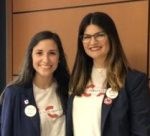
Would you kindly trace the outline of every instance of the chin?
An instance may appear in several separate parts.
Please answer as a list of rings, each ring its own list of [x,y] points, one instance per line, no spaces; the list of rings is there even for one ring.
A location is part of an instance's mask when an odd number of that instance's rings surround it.
[[[42,73],[40,74],[42,78],[43,77],[51,77],[52,73],[48,72],[50,73]]]
[[[98,55],[91,55],[90,57],[93,59],[97,59],[101,57]]]

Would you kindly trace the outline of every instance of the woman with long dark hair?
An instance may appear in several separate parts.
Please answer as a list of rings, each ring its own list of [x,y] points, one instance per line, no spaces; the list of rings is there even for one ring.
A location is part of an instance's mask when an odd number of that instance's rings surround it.
[[[65,136],[65,117],[67,100],[68,96],[68,92],[69,72],[62,45],[59,36],[55,33],[48,31],[43,31],[34,35],[27,49],[23,66],[20,73],[15,81],[10,84],[5,88],[3,96],[2,108],[1,123],[1,136]]]
[[[96,12],[94,13],[90,13],[85,16],[81,22],[79,29],[78,36],[78,41],[77,52],[75,62],[72,73],[69,86],[71,95],[68,102],[67,119],[67,136],[150,136],[150,96],[148,92],[148,81],[146,76],[142,73],[132,69],[128,63],[124,52],[122,46],[116,27],[112,19],[106,13],[100,12]]]

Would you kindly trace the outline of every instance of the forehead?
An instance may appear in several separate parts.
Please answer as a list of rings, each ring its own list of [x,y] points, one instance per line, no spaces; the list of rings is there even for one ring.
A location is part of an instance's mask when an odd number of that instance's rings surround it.
[[[102,28],[96,25],[92,24],[91,24],[87,26],[84,32],[84,34],[94,34],[98,32],[102,32],[104,30]]]
[[[58,48],[56,42],[52,39],[46,39],[42,40],[39,42],[38,43],[33,49],[34,50],[58,50]]]

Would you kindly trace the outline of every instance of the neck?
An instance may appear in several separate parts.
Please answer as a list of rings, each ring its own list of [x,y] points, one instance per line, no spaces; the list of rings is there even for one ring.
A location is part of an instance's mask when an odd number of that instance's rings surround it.
[[[45,78],[47,77],[41,77],[37,75],[36,75],[33,81],[34,84],[38,87],[42,89],[46,89],[47,88],[51,85],[53,81],[53,77]]]
[[[106,61],[97,59],[93,61],[93,66],[96,68],[105,68],[106,66],[105,62]]]

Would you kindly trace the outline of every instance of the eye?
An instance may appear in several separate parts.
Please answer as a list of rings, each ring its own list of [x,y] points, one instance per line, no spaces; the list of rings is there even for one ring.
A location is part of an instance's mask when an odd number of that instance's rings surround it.
[[[83,39],[90,39],[92,37],[89,35],[83,35]]]
[[[37,51],[35,54],[39,56],[40,56],[44,53],[41,51]]]
[[[100,33],[96,33],[95,36],[96,37],[104,37],[106,34],[103,32],[98,32]]]
[[[57,52],[55,51],[49,51],[48,54],[51,55],[57,55]]]

